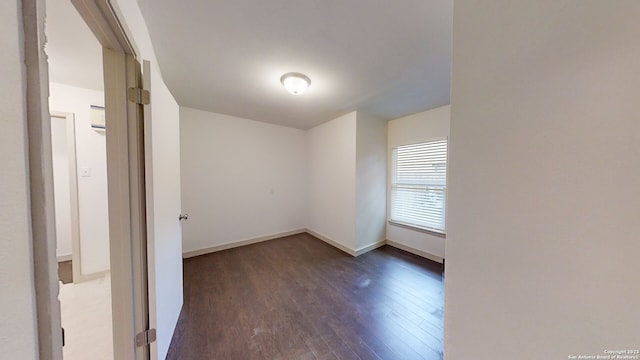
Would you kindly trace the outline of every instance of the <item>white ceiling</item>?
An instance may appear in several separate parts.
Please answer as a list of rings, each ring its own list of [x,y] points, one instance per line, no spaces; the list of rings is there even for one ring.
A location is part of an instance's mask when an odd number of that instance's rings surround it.
[[[180,105],[266,122],[306,129],[354,110],[359,110],[387,119],[408,115],[449,103],[450,81],[452,2],[448,0],[371,0],[365,1],[315,0],[138,0],[149,29],[165,81]],[[101,47],[68,0],[47,0],[46,49],[49,59],[51,81],[102,91]],[[293,96],[285,91],[279,81],[280,75],[292,71],[305,73],[312,79],[311,87],[302,96]]]
[[[164,80],[180,105],[261,121],[304,129],[309,128],[354,110],[360,110],[381,118],[390,119],[415,113],[449,103],[450,92],[452,0],[268,0],[138,0],[149,30]],[[284,90],[279,81],[281,75],[291,71],[304,73],[311,78],[312,84],[305,94],[295,97]]]
[[[48,56],[50,81],[95,90],[103,91],[102,54],[101,46],[69,0],[46,0],[46,14],[45,31],[47,38],[45,49]]]

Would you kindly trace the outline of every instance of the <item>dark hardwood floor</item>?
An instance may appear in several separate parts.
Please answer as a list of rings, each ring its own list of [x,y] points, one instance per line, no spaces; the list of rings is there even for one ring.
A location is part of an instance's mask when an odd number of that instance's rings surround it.
[[[391,247],[386,246],[354,258],[306,233],[187,259],[184,263],[184,307],[166,359],[364,359],[427,359],[442,359],[443,321],[443,290],[442,265]]]

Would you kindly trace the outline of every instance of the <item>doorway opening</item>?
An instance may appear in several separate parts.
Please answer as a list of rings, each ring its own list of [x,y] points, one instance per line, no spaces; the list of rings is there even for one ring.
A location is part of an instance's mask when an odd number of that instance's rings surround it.
[[[61,321],[64,332],[63,360],[86,359],[113,360],[113,332],[110,272],[108,198],[104,84],[103,77],[102,47],[73,5],[70,0],[46,0],[47,16],[45,31],[48,40],[45,49],[48,55],[49,71],[49,107],[51,114],[51,133],[56,239],[56,257],[58,264],[59,294]]]
[[[98,41],[102,63],[100,73],[104,82],[103,102],[105,121],[108,129],[105,134],[108,199],[108,244],[106,253],[109,257],[107,262],[110,275],[101,278],[111,286],[111,316],[114,359],[149,359],[149,319],[147,301],[146,230],[144,180],[144,145],[142,141],[142,105],[130,99],[128,89],[141,87],[141,68],[135,57],[135,53],[118,19],[110,0],[61,0],[68,6],[70,2]],[[55,233],[55,208],[51,140],[52,129],[48,103],[48,56],[45,50],[46,0],[22,0],[26,78],[27,118],[31,213],[31,227],[33,235],[34,276],[38,327],[38,343],[40,358],[59,360],[63,357],[63,334],[61,323]],[[94,164],[87,168],[78,161],[75,179],[93,176]],[[96,262],[88,261],[83,257],[80,263],[81,274],[96,274]],[[78,182],[79,213],[82,214],[82,184]],[[81,116],[74,116],[76,130],[85,129],[80,122]],[[75,154],[79,154],[79,133],[75,137],[77,148]],[[80,215],[80,243],[82,243],[82,215]],[[55,111],[70,107],[56,106]],[[86,247],[82,247],[81,255],[85,255]]]
[[[145,62],[144,89],[142,69],[132,37],[148,44],[145,34],[126,26],[144,21],[127,0],[57,0],[71,2],[101,46],[104,93],[104,104],[108,199],[109,263],[113,335],[113,359],[124,360],[164,358],[182,306],[182,261],[180,219],[180,184],[175,169],[180,169],[178,105],[162,81],[159,69]],[[23,12],[26,83],[31,229],[33,233],[33,260],[40,358],[62,360],[62,337],[55,235],[54,193],[51,146],[51,122],[48,104],[48,56],[45,51],[45,0],[22,0]],[[93,173],[93,164],[87,169],[78,160],[76,180]],[[80,129],[80,116],[74,116],[76,130]],[[150,121],[152,107],[158,121]],[[90,263],[83,260],[81,268]],[[147,48],[147,56],[153,57]]]

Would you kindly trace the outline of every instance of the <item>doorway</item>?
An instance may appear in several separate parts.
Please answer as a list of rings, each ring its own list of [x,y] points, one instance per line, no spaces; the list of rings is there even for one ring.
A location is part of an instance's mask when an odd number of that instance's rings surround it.
[[[102,47],[108,183],[109,243],[114,358],[118,360],[164,358],[182,306],[182,262],[180,220],[180,183],[174,178],[180,166],[178,152],[170,150],[170,158],[163,152],[167,144],[172,144],[171,149],[179,149],[179,107],[164,83],[156,65],[144,72],[148,91],[143,89],[140,61],[145,57],[155,58],[147,35],[136,3],[125,0],[59,0],[72,3]],[[47,56],[44,49],[45,0],[22,0],[25,42],[28,141],[33,249],[39,354],[41,358],[62,360],[62,336],[60,322],[55,244],[54,208],[50,141],[51,137],[47,84]],[[146,119],[153,110],[155,122]],[[141,47],[136,47],[129,39],[136,40]],[[83,165],[79,163],[77,168],[82,172]]]
[[[105,101],[102,56],[102,47],[75,8],[70,0],[46,0],[47,18],[45,32],[48,40],[45,49],[48,55],[49,71],[49,108],[51,112],[51,139],[56,236],[56,257],[58,261],[59,296],[61,320],[64,333],[63,360],[93,359],[106,360],[113,359],[113,334],[109,243],[108,191],[106,141],[106,130],[104,125]]]
[[[73,113],[51,112],[52,165],[53,169],[56,224],[56,256],[58,263],[58,278],[64,284],[74,282],[74,275],[78,280],[78,260],[73,261],[74,248],[79,247],[79,227],[78,192],[76,175],[77,171],[75,137],[75,121]],[[76,271],[72,270],[75,263]]]
[[[108,175],[108,215],[109,243],[108,248],[110,273],[113,333],[113,359],[149,359],[148,313],[146,303],[147,286],[144,177],[144,164],[139,161],[145,157],[142,140],[142,105],[128,101],[128,89],[140,87],[141,69],[135,58],[135,54],[117,18],[109,0],[60,0],[67,3],[71,2],[100,44],[102,64],[100,74],[104,81],[104,95],[105,117],[108,129],[105,136]],[[48,106],[48,64],[45,49],[46,0],[22,0],[26,73],[27,122],[31,204],[31,226],[33,234],[33,251],[38,329],[38,343],[40,358],[62,360],[63,335],[61,325],[55,237],[54,195],[51,144],[51,122]],[[78,172],[84,173],[83,165],[79,163]],[[75,123],[80,128],[78,116]]]
[[[60,290],[59,296],[62,326],[65,332],[65,343],[63,349],[63,359],[68,360],[85,359],[108,360],[113,359],[113,350],[111,308],[111,278],[109,274],[108,231],[105,170],[85,167],[78,171],[77,158],[87,161],[81,157],[91,154],[86,145],[76,145],[76,123],[74,113],[52,112],[51,123],[52,158],[56,223],[56,252]],[[49,100],[53,103],[64,101],[79,101],[82,97],[67,94],[61,99],[60,88],[86,93],[91,91],[52,83]],[[97,133],[97,144],[90,144],[102,150],[102,164],[105,169],[106,164],[103,135]],[[77,112],[80,127],[86,123],[87,112],[80,109],[71,109]],[[81,213],[79,207],[79,194],[83,196],[85,208]],[[78,188],[79,180],[83,186],[80,192]],[[104,214],[103,218],[98,220],[101,210]],[[102,98],[102,94],[96,91],[96,96]],[[86,202],[94,205],[87,209]],[[83,226],[84,234],[80,231]]]

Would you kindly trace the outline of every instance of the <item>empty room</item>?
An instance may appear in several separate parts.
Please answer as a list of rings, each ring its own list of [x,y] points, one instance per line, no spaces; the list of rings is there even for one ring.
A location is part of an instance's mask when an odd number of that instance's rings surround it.
[[[3,130],[0,134],[2,251],[0,255],[0,352],[9,359],[68,359],[70,350],[90,346],[65,332],[68,291],[58,280],[59,242],[59,192],[54,188],[57,142],[52,116],[76,119],[65,141],[82,144],[84,133],[101,139],[108,201],[99,208],[108,215],[108,242],[101,251],[107,261],[99,279],[109,290],[111,312],[100,310],[111,328],[113,359],[450,359],[640,359],[640,250],[638,216],[640,212],[640,42],[640,2],[633,0],[448,1],[442,0],[362,1],[146,0],[6,0],[0,5]],[[70,85],[56,75],[60,65],[77,79],[89,80],[81,65],[83,44],[72,46],[75,30],[55,12],[62,1],[101,52],[104,91],[98,101],[60,100],[60,93]],[[73,183],[99,180],[80,145],[75,156],[79,166],[64,168]],[[74,332],[90,339],[99,333],[78,315]],[[72,200],[93,211],[98,205],[81,188]],[[99,130],[88,116],[93,106],[103,108]],[[85,215],[79,231],[95,230],[96,219]],[[64,53],[56,52],[57,38],[67,41]]]
[[[163,78],[179,106],[181,208],[189,217],[182,221],[182,249],[184,256],[184,306],[167,356],[171,359],[359,359],[442,359],[444,296],[442,279],[445,238],[446,168],[449,115],[452,4],[447,2],[408,2],[403,6],[381,3],[365,8],[351,4],[229,2],[184,4],[170,2],[141,4]]]

